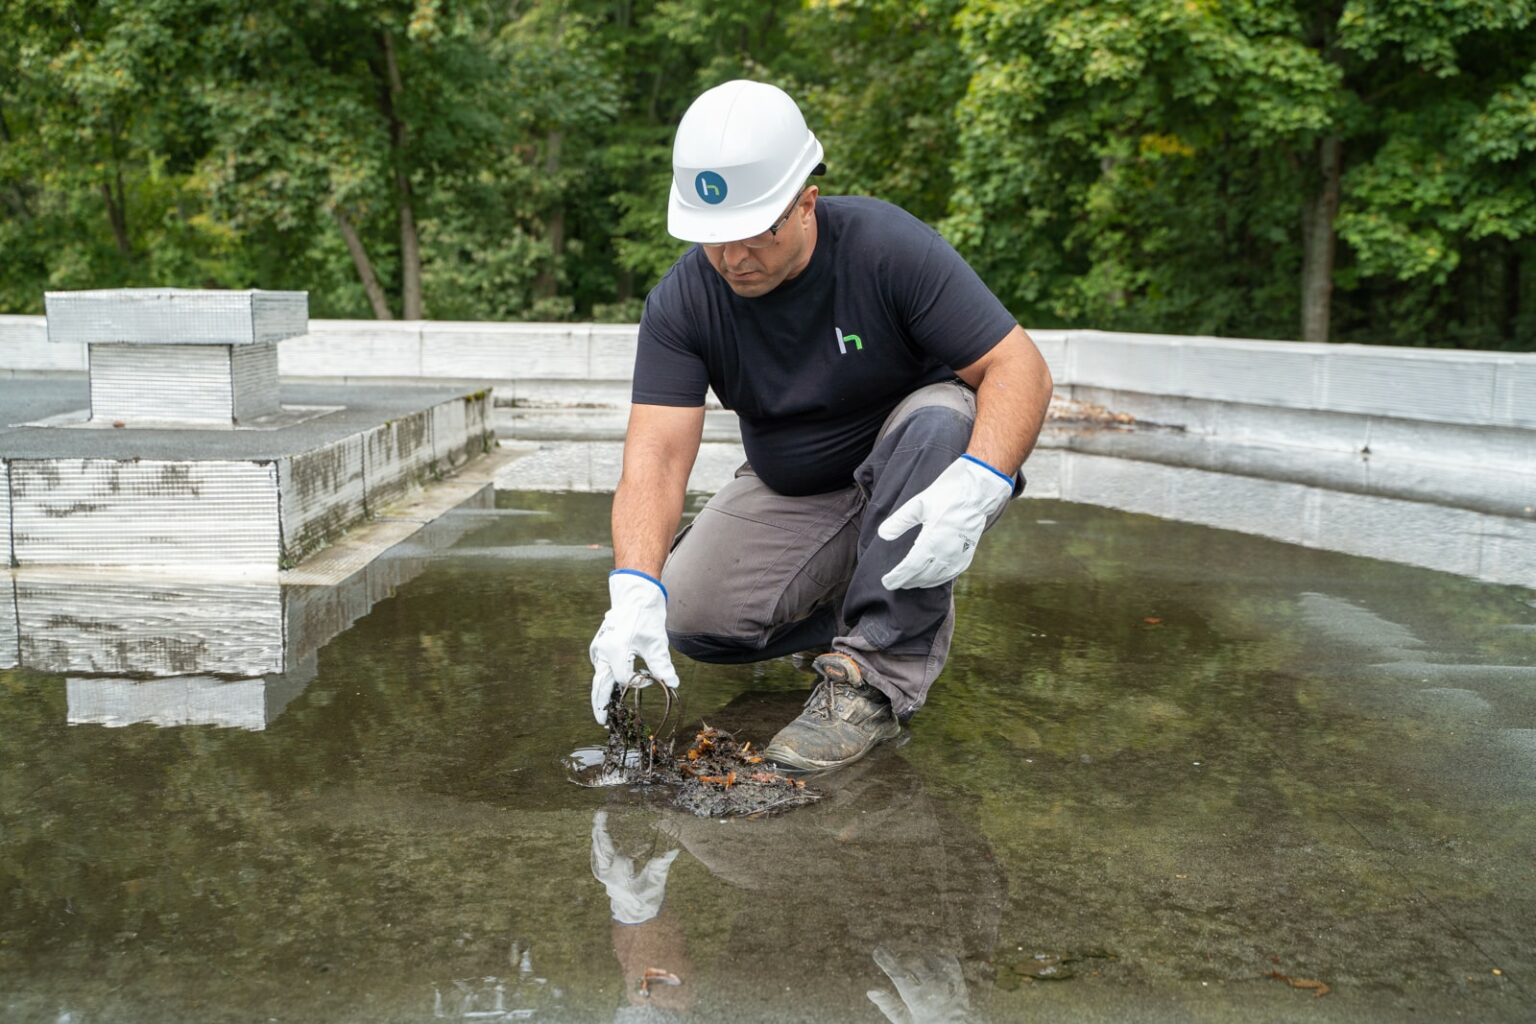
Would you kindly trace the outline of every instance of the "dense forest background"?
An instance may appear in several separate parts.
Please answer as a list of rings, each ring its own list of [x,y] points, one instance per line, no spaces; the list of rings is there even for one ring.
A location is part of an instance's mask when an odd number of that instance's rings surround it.
[[[635,320],[647,290],[683,248],[664,232],[671,132],[691,98],[714,83],[745,76],[776,82],[797,98],[828,152],[823,192],[871,194],[899,203],[942,229],[1025,324],[1536,351],[1536,0],[260,0],[6,0],[0,7],[0,312],[39,312],[44,289],[155,285],[308,289],[314,317]]]

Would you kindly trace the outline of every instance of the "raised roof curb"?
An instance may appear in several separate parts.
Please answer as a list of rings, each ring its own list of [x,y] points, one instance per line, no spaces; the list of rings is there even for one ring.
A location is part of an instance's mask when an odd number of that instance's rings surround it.
[[[0,562],[15,568],[81,565],[268,574],[298,564],[368,518],[376,517],[418,487],[454,473],[492,447],[488,393],[439,388],[348,388],[289,385],[284,395],[295,404],[332,410],[326,415],[275,430],[99,429],[36,425],[35,416],[61,416],[83,404],[84,381],[36,381],[26,394],[0,394]]]

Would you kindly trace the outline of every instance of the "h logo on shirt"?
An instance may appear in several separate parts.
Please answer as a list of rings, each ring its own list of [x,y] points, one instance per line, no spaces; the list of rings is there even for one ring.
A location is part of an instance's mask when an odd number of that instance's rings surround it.
[[[835,327],[836,336],[839,349],[841,355],[846,355],[848,352],[848,345],[852,344],[857,351],[862,351],[862,341],[859,335],[853,334],[845,335],[840,328]]]

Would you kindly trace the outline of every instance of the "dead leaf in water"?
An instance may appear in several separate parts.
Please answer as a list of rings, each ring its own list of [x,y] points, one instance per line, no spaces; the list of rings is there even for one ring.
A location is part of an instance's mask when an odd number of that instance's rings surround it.
[[[681,979],[675,974],[660,968],[651,967],[645,969],[640,984],[640,993],[644,996],[650,996],[650,986],[654,984],[663,984],[669,986],[678,986],[682,984]]]
[[[1276,971],[1271,971],[1266,976],[1272,979],[1282,981],[1296,988],[1312,990],[1315,997],[1320,998],[1331,992],[1331,987],[1320,980],[1290,977]]]

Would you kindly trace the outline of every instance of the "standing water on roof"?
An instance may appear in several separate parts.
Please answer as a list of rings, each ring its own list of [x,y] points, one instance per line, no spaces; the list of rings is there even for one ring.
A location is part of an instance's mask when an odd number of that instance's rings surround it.
[[[961,624],[951,662],[904,739],[814,783],[822,799],[771,818],[721,821],[695,817],[630,786],[570,786],[565,756],[604,742],[588,708],[590,627],[605,607],[607,497],[502,493],[494,510],[461,515],[454,547],[412,551],[422,571],[353,595],[355,624],[305,662],[259,680],[229,681],[216,669],[167,684],[59,665],[80,617],[23,608],[36,592],[16,583],[0,645],[0,700],[0,1018],[23,1021],[860,1020],[1530,1020],[1536,1005],[1536,593],[1109,510],[1045,500],[1016,505],[955,589]],[[706,724],[741,737],[768,736],[797,713],[812,679],[787,659],[734,668],[678,660],[685,742]],[[199,718],[199,695],[257,684],[255,713],[238,719]],[[208,649],[246,620],[207,625]],[[342,600],[319,591],[293,609]],[[308,626],[290,613],[287,643]]]

